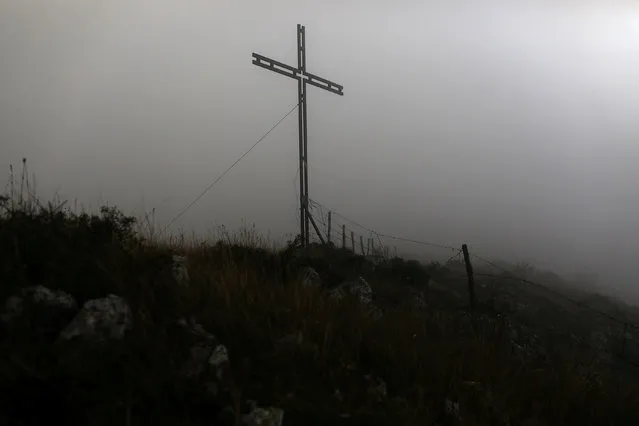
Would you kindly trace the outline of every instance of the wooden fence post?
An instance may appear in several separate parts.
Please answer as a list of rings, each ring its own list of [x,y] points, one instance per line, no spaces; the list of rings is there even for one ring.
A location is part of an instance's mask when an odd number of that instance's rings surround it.
[[[472,266],[469,255],[467,244],[462,244],[462,250],[468,279],[469,297],[471,311],[474,311],[475,307],[475,296],[474,279],[474,275]]]
[[[342,225],[342,248],[345,248],[346,240],[346,234],[345,225]]]
[[[366,254],[364,248],[363,237],[364,236],[360,235],[360,243],[362,255],[365,256]]]
[[[367,241],[367,254],[370,255],[371,253],[371,238],[368,238]]]
[[[352,250],[354,254],[355,252],[355,238],[354,233],[355,232],[351,231],[351,236]]]
[[[330,210],[328,213],[328,222],[327,241],[330,246],[332,234],[332,213]]]

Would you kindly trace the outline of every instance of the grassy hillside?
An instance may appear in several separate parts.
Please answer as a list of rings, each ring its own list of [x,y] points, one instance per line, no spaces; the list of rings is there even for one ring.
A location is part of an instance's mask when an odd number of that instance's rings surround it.
[[[545,348],[543,356],[515,349],[513,342],[513,320],[488,313],[467,314],[447,291],[426,291],[433,275],[442,286],[463,292],[464,286],[448,269],[399,261],[376,266],[358,257],[330,247],[315,247],[311,254],[293,246],[274,251],[253,235],[242,234],[222,242],[195,242],[172,245],[147,242],[135,232],[135,220],[107,207],[96,215],[70,213],[59,208],[3,197],[0,210],[0,304],[32,285],[67,292],[82,306],[87,301],[113,293],[125,299],[132,310],[132,327],[122,339],[99,344],[61,344],[57,332],[72,316],[39,319],[37,308],[13,325],[2,322],[0,346],[0,423],[9,425],[46,424],[111,425],[185,425],[238,424],[251,399],[264,407],[278,407],[285,411],[283,425],[639,425],[639,391],[635,372],[619,373],[595,353],[549,335],[536,336]],[[178,318],[193,318],[227,347],[230,361],[228,375],[219,380],[223,388],[213,396],[203,390],[204,379],[184,380],[176,367],[190,349],[170,332]],[[354,297],[336,301],[327,294],[332,286],[362,275],[373,287],[373,301],[383,312],[381,319]],[[562,307],[547,307],[541,299],[525,299],[534,306],[526,321],[570,321],[561,316]],[[171,257],[174,252],[188,256],[189,284],[180,286],[171,275]],[[297,273],[302,266],[312,266],[321,276],[326,288],[304,287]],[[426,300],[420,305],[413,303],[419,293]],[[532,333],[522,325],[519,334]]]

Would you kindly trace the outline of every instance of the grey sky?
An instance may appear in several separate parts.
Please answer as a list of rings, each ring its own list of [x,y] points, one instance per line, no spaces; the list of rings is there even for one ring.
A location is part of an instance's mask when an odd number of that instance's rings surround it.
[[[174,216],[296,103],[296,85],[292,80],[251,65],[251,51],[295,65],[295,25],[307,25],[307,70],[344,85],[344,98],[309,87],[310,197],[381,232],[452,245],[468,242],[479,254],[524,260],[569,272],[583,265],[600,270],[612,289],[639,296],[632,268],[639,248],[637,164],[639,157],[639,10],[638,2],[539,1],[533,2],[389,1],[123,1],[1,0],[0,5],[0,153],[5,167],[26,157],[39,180],[39,194],[46,198],[56,191],[89,207],[107,201],[131,212],[156,207],[160,224]],[[293,114],[181,219],[177,225],[201,232],[221,223],[235,229],[243,218],[275,236],[296,231],[297,119]]]

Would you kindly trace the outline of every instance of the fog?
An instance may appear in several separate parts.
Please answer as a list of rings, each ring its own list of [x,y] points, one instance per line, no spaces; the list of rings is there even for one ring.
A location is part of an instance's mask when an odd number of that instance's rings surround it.
[[[343,97],[309,86],[308,115],[310,198],[377,231],[456,247],[465,241],[478,255],[530,262],[568,275],[583,267],[599,272],[603,285],[612,293],[639,300],[634,264],[639,248],[639,192],[635,165],[639,157],[639,12],[638,2],[539,1],[533,2],[479,1],[254,1],[188,0],[122,1],[2,0],[0,4],[0,157],[4,168],[25,158],[38,179],[38,195],[46,200],[56,194],[91,209],[105,202],[135,216],[155,209],[156,222],[165,225],[297,103],[297,85],[293,80],[250,64],[252,51],[296,66],[296,24],[306,25],[307,71],[344,85]],[[222,224],[234,230],[245,221],[275,239],[297,232],[297,113],[291,115],[170,228],[174,231],[204,233]]]

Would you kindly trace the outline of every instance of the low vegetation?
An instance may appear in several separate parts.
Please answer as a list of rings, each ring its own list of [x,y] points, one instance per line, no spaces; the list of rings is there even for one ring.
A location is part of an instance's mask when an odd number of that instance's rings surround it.
[[[591,353],[570,345],[557,346],[542,360],[514,351],[506,321],[499,316],[475,315],[437,302],[438,293],[428,292],[424,307],[417,308],[409,301],[437,272],[439,267],[394,259],[372,267],[367,260],[331,247],[316,248],[320,254],[305,253],[291,243],[287,248],[274,249],[254,235],[229,236],[221,241],[172,244],[147,241],[136,230],[134,220],[113,208],[103,208],[99,214],[71,213],[60,205],[39,205],[34,198],[17,200],[11,195],[2,198],[0,221],[0,304],[22,288],[39,285],[72,294],[81,306],[85,301],[112,293],[124,297],[133,310],[133,327],[122,341],[108,343],[117,347],[117,356],[96,355],[89,364],[60,365],[55,335],[34,333],[27,320],[15,332],[2,325],[0,337],[0,423],[8,425],[46,424],[119,425],[188,425],[235,424],[239,416],[223,417],[228,406],[238,411],[247,400],[284,409],[284,425],[639,425],[639,389],[632,373],[621,375]],[[185,349],[167,342],[165,329],[181,317],[196,319],[228,348],[233,381],[228,397],[214,398],[174,383],[170,370]],[[296,272],[300,266],[313,266],[328,286],[362,275],[372,284],[375,302],[383,308],[384,316],[377,319],[353,296],[337,303],[322,288],[304,288]],[[170,273],[172,252],[188,256],[189,287],[177,286]]]

